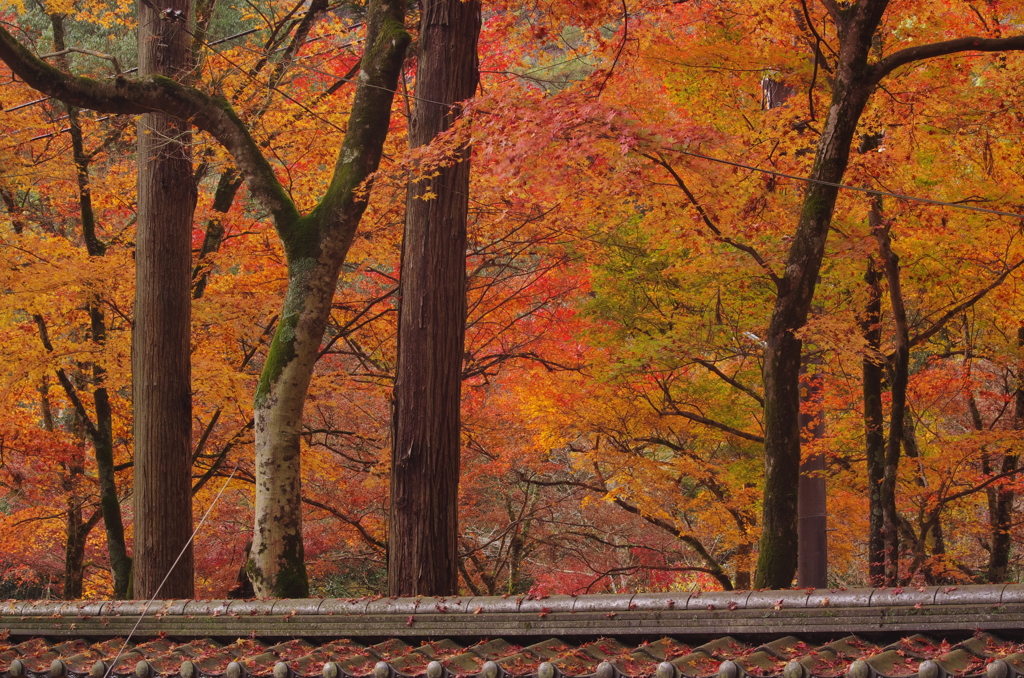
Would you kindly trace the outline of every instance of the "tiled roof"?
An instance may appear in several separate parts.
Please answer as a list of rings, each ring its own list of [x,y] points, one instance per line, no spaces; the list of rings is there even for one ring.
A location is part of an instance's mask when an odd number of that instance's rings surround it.
[[[159,601],[140,620],[144,602],[7,602],[0,607],[0,678],[102,678],[106,675],[129,678],[246,678],[252,676],[346,678],[352,677],[399,678],[403,676],[501,678],[639,677],[808,678],[955,677],[1020,678],[1024,673],[1024,585],[929,588],[612,595],[542,598],[498,598],[218,601]],[[123,640],[138,622],[138,630],[122,654]]]

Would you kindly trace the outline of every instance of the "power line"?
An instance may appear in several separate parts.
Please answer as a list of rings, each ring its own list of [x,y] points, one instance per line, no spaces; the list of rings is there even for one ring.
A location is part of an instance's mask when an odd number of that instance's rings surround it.
[[[832,182],[804,177],[758,167],[742,163],[675,148],[668,149],[681,154],[713,162],[774,176],[810,183],[828,186],[875,195],[879,195],[904,200],[954,208],[1024,220],[1024,214],[1015,213],[973,206],[965,204],[918,197],[877,189]]]
[[[814,179],[763,168],[743,163],[676,148],[669,148],[674,152],[712,162],[797,181],[903,200],[976,212],[1024,220],[1024,214],[1015,213],[973,206],[965,204],[900,194],[884,190]],[[325,77],[336,78],[337,82],[352,83],[377,89],[413,100],[451,108],[459,104],[434,101],[381,86],[359,81],[354,78],[339,77],[308,65],[297,63],[298,59],[293,59],[291,66]],[[260,29],[252,29],[212,42],[201,41],[207,48],[228,62],[230,66],[244,73],[244,69],[213,48],[214,45],[253,33]],[[271,90],[298,105],[316,118],[336,128],[338,127],[307,108],[275,85],[271,85]],[[555,64],[532,69],[521,74],[512,74],[516,77],[526,77],[530,74],[548,69],[559,64]],[[6,110],[11,111],[45,101],[47,98],[25,103]],[[32,139],[32,141],[58,134],[67,130],[60,131]],[[254,53],[258,52],[242,44],[240,49]],[[342,47],[351,45],[359,39],[344,44]],[[567,63],[580,57],[561,62]],[[136,68],[125,72],[134,72]],[[320,36],[309,41],[324,37]]]

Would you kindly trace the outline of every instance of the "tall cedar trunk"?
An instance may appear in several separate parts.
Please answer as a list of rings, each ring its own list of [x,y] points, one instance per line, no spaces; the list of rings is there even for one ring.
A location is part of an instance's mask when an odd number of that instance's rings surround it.
[[[303,405],[331,309],[338,277],[366,204],[366,191],[360,190],[367,178],[377,169],[390,122],[391,107],[409,37],[404,28],[405,2],[371,0],[367,10],[365,50],[347,131],[327,193],[311,214],[300,218],[280,187],[263,198],[279,205],[274,218],[285,248],[289,277],[287,295],[254,399],[257,480],[254,535],[247,571],[258,597],[304,597],[309,594],[302,539],[300,440]]]
[[[990,498],[990,514],[989,519],[991,534],[991,545],[987,576],[988,583],[1002,583],[1007,581],[1009,558],[1012,545],[1011,532],[1015,494],[1011,486],[997,486],[991,491],[995,496]],[[1017,371],[1017,381],[1014,393],[1014,409],[1013,429],[1018,432],[1024,429],[1024,361],[1018,360]],[[1017,454],[1005,453],[999,473],[1009,473],[1017,469],[1018,459]],[[1024,349],[1024,325],[1017,330],[1018,352]]]
[[[191,492],[191,402],[190,375],[191,246],[192,221],[198,193],[192,175],[190,126],[164,113],[148,113],[140,117],[138,129],[138,214],[136,248],[136,291],[132,346],[133,396],[135,457],[134,472],[135,521],[133,579],[134,597],[192,598],[194,594],[192,546],[189,542],[192,529]],[[187,82],[191,67],[190,0],[170,0],[159,5],[139,2],[139,76],[157,74]]]
[[[798,584],[800,588],[823,588],[827,586],[827,506],[825,470],[826,462],[824,454],[817,452],[805,458],[800,467],[798,506],[798,535],[799,539]],[[825,421],[822,409],[823,385],[820,371],[822,362],[821,352],[817,351],[805,363],[815,366],[815,372],[804,368],[800,424],[804,441],[809,442],[822,439],[825,434]]]
[[[890,422],[880,493],[881,498],[885,562],[883,585],[895,586],[899,584],[899,518],[896,506],[897,474],[904,433],[907,404],[907,389],[909,378],[909,329],[900,281],[898,256],[892,251],[888,227],[882,219],[880,199],[876,198],[869,213],[869,221],[877,241],[887,283],[895,327],[895,348],[889,366],[891,389]]]
[[[882,586],[885,574],[885,544],[883,534],[883,513],[881,487],[885,463],[885,441],[882,398],[883,384],[883,360],[880,351],[881,329],[881,299],[880,276],[873,259],[869,257],[865,279],[868,295],[868,302],[862,322],[862,330],[869,353],[862,361],[865,440],[869,499],[868,572],[869,583],[873,586]]]
[[[798,561],[797,499],[800,471],[800,394],[799,381],[802,343],[796,334],[806,323],[821,266],[838,190],[836,186],[816,182],[840,183],[846,168],[858,121],[873,87],[867,62],[873,36],[888,2],[863,0],[847,10],[839,27],[840,52],[835,71],[832,101],[819,141],[797,228],[793,237],[767,333],[763,372],[764,391],[765,473],[761,536],[754,588],[789,588],[792,584]]]
[[[452,595],[457,593],[457,513],[460,460],[460,418],[461,376],[465,323],[465,258],[470,166],[467,148],[454,163],[409,183],[401,269],[397,378],[395,382],[388,571],[390,595]],[[452,125],[459,109],[450,105],[474,96],[478,80],[477,42],[480,28],[480,3],[476,0],[425,0],[422,4],[415,109],[408,132],[412,148],[427,144]]]

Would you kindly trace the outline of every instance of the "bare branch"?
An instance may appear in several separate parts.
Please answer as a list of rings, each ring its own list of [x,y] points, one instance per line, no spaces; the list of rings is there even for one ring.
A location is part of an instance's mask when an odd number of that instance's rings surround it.
[[[763,407],[764,403],[763,397],[748,387],[721,371],[713,363],[693,356],[692,360],[696,363],[704,367],[719,377],[728,384],[748,395]]]
[[[910,338],[908,346],[913,347],[925,342],[943,328],[948,321],[972,306],[1001,284],[1013,272],[1024,265],[1024,260],[1021,260],[1006,269],[987,286],[952,308],[937,320],[926,330]],[[888,359],[892,361],[892,355]]]
[[[782,282],[764,259],[753,247],[741,243],[724,235],[707,213],[672,165],[659,153],[655,156],[643,153],[641,154],[668,171],[678,186],[684,193],[697,210],[705,224],[719,240],[750,256],[766,273],[778,289]]]
[[[88,49],[76,48],[66,48],[56,52],[40,55],[39,59],[46,59],[64,56],[70,53],[79,53],[110,61],[113,65],[115,75],[121,75],[123,72],[117,59],[115,56]]]
[[[239,168],[245,172],[250,189],[274,216],[279,228],[288,227],[298,221],[299,213],[244,124],[225,100],[213,98],[198,90],[184,86],[168,78],[155,76],[133,81],[121,76],[109,81],[72,76],[46,63],[34,55],[0,26],[0,57],[18,77],[37,90],[71,105],[107,113],[136,114],[151,112],[163,112],[187,121],[216,138],[233,156]]]
[[[708,418],[692,412],[681,410],[672,406],[672,408],[658,411],[658,414],[662,416],[679,416],[690,420],[725,432],[731,435],[760,444],[764,444],[764,438],[735,428],[726,424]]]

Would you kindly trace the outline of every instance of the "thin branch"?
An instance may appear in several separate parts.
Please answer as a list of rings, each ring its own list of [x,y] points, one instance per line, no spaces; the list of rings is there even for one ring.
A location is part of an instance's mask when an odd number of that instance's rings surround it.
[[[692,360],[696,363],[704,367],[719,377],[730,385],[746,394],[755,400],[759,405],[764,406],[764,401],[763,397],[750,388],[731,377],[730,377],[720,370],[713,363],[693,356]]]
[[[837,26],[841,26],[844,22],[843,11],[835,0],[820,0],[821,3],[825,8]]]
[[[641,154],[668,171],[678,186],[684,193],[697,210],[705,224],[719,240],[749,255],[765,272],[775,284],[779,290],[782,282],[763,258],[753,247],[738,242],[731,238],[724,235],[707,213],[672,165],[659,153],[654,156],[645,153]]]
[[[926,330],[910,338],[908,346],[911,348],[925,342],[942,329],[948,321],[972,306],[1001,284],[1014,271],[1024,265],[1024,258],[1005,270],[990,284],[951,309],[936,321]],[[892,361],[892,355],[888,359]]]
[[[39,59],[46,59],[64,56],[70,53],[79,53],[99,58],[111,62],[113,66],[115,75],[121,75],[123,72],[117,59],[115,56],[88,49],[69,47],[56,52],[40,55]]]
[[[681,410],[672,406],[670,409],[658,410],[658,414],[662,416],[679,416],[690,420],[722,431],[734,436],[760,444],[764,444],[764,438],[735,428],[726,424],[708,418],[692,412]]]

